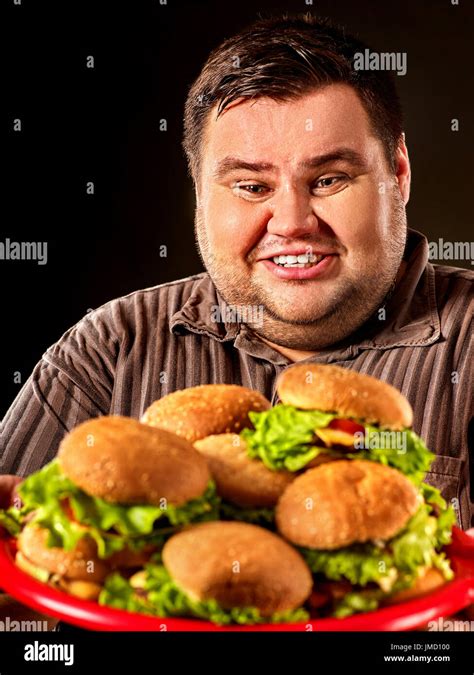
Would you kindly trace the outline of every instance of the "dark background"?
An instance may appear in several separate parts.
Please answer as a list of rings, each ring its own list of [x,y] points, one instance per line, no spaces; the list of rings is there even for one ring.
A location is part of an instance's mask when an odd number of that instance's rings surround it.
[[[413,193],[408,209],[409,223],[433,240],[468,241],[472,236],[471,108],[473,3],[462,0],[454,7],[450,0],[342,1],[303,1],[230,0],[188,1],[184,0],[111,2],[76,0],[61,2],[23,0],[19,7],[6,0],[7,20],[3,24],[9,40],[7,65],[2,83],[6,137],[5,166],[7,170],[0,241],[48,241],[48,265],[40,266],[34,261],[0,261],[3,294],[2,311],[3,358],[0,363],[1,392],[0,414],[4,413],[44,351],[88,311],[121,294],[203,271],[194,246],[193,223],[194,196],[181,146],[183,106],[188,89],[212,48],[254,19],[279,10],[308,11],[343,24],[377,51],[407,52],[408,74],[396,78],[406,114],[406,131],[413,169]],[[12,131],[14,118],[22,119],[22,133]],[[460,119],[460,132],[451,132],[451,118]],[[95,195],[86,195],[87,180],[95,183]],[[95,69],[86,68],[86,56],[94,55]],[[167,245],[168,258],[160,257],[160,245]],[[167,132],[158,130],[162,118],[167,119]],[[21,373],[21,384],[13,382],[15,372]],[[455,265],[470,267],[469,260]]]

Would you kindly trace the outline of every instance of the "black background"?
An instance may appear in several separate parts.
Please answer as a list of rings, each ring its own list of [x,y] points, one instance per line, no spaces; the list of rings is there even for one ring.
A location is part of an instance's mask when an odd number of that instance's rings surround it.
[[[49,675],[53,673],[131,673],[160,672],[165,669],[174,672],[199,673],[203,671],[228,673],[250,673],[256,670],[272,673],[302,672],[363,674],[398,673],[471,675],[470,654],[471,632],[400,632],[396,633],[358,632],[261,632],[185,633],[176,631],[139,633],[93,632],[70,629],[63,633],[0,633],[0,665],[2,675],[20,675],[39,672]],[[25,646],[35,641],[45,644],[74,644],[74,665],[66,666],[60,662],[24,662]],[[389,656],[410,658],[431,656],[431,662],[388,663],[385,659]],[[448,656],[450,662],[434,661],[434,657],[442,658]],[[407,652],[399,648],[407,645],[411,647]],[[412,648],[414,643],[419,645],[418,649]]]
[[[263,0],[215,0],[190,2],[186,0],[110,2],[79,0],[57,3],[38,0],[22,0],[21,6],[5,0],[6,19],[3,23],[8,40],[3,92],[6,145],[4,164],[7,170],[0,241],[48,241],[48,263],[42,266],[33,261],[0,261],[3,294],[2,313],[3,357],[0,364],[1,391],[0,412],[5,411],[45,349],[87,312],[112,298],[142,288],[203,271],[194,245],[193,222],[194,195],[181,146],[183,106],[188,88],[198,74],[210,50],[254,19],[283,10],[328,16],[362,38],[375,50],[407,52],[408,73],[397,79],[406,117],[406,132],[413,168],[413,189],[408,211],[410,225],[424,232],[432,240],[464,241],[471,239],[472,60],[472,26],[474,3],[463,0],[455,7],[450,0],[384,2],[364,0],[274,2]],[[22,132],[13,132],[13,119],[22,119]],[[451,118],[460,120],[460,132],[451,132]],[[87,180],[95,183],[95,195],[86,195]],[[95,69],[86,69],[86,56],[94,55]],[[160,131],[160,119],[167,119],[167,132]],[[160,257],[161,245],[167,245],[168,257]],[[19,371],[21,384],[13,380]],[[469,261],[454,264],[470,267]]]

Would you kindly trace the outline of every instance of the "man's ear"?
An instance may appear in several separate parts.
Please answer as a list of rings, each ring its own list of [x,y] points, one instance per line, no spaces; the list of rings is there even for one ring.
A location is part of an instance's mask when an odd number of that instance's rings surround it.
[[[396,156],[396,179],[399,185],[400,192],[405,204],[408,203],[410,194],[411,176],[411,171],[409,158],[405,140],[405,135],[403,132],[398,145]]]

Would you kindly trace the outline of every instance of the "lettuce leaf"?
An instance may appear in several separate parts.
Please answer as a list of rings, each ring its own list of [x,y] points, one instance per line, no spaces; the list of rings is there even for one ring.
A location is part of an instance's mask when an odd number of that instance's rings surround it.
[[[186,525],[192,522],[199,522],[218,518],[218,501],[215,496],[214,484],[210,482],[205,492],[201,497],[194,499],[179,507],[168,504],[165,509],[155,505],[133,505],[111,504],[99,498],[90,496],[78,489],[68,497],[75,517],[79,522],[107,531],[113,528],[119,533],[130,537],[151,534],[156,528],[156,523],[161,519],[166,521],[165,527]]]
[[[335,550],[315,550],[303,548],[301,552],[312,572],[316,574],[321,573],[328,579],[336,581],[347,579],[354,585],[364,586],[371,582],[380,582],[382,578],[389,578],[393,565],[393,561],[389,554],[381,547],[369,543],[359,544]]]
[[[31,522],[40,526],[48,531],[47,545],[69,550],[73,549],[80,539],[87,536],[95,541],[99,558],[107,558],[127,547],[132,550],[137,551],[148,545],[152,545],[161,548],[169,535],[175,532],[175,528],[169,528],[169,532],[162,530],[156,531],[147,536],[139,537],[131,537],[102,531],[93,526],[84,526],[68,519],[62,508],[58,507],[58,509],[38,510]]]
[[[16,536],[20,533],[22,525],[22,517],[20,509],[12,506],[5,510],[0,510],[0,526],[4,527],[11,536]]]
[[[49,530],[48,545],[61,547],[70,551],[82,536],[90,536],[96,541],[99,557],[105,558],[127,546],[138,551],[147,544],[162,545],[167,536],[176,531],[177,527],[191,523],[217,519],[220,500],[216,495],[214,482],[210,482],[204,495],[179,507],[168,505],[164,508],[153,505],[133,505],[111,504],[99,498],[88,495],[79,488],[62,473],[58,461],[54,460],[39,471],[25,479],[18,490],[24,505],[21,511],[23,517],[34,511],[31,521]],[[75,520],[70,520],[60,503],[67,498]]]
[[[425,502],[430,504],[436,507],[441,510],[445,510],[447,506],[445,499],[443,498],[439,489],[430,485],[426,483],[421,483],[420,490],[422,495]]]
[[[316,429],[326,427],[334,419],[340,417],[336,414],[323,412],[316,410],[302,410],[289,405],[279,404],[266,411],[248,413],[255,428],[242,430],[241,435],[247,444],[249,457],[261,459],[270,470],[281,470],[298,471],[321,453],[326,453],[338,458],[363,459],[379,462],[399,470],[419,485],[430,467],[435,455],[429,451],[422,439],[409,429],[403,431],[406,448],[390,447],[371,447],[373,438],[384,438],[386,446],[391,437],[380,437],[380,428],[365,424],[359,420],[355,420],[364,426],[370,442],[366,443],[369,447],[350,452],[327,448],[314,445],[315,439],[314,433]]]
[[[438,488],[436,488],[423,482],[420,487],[425,502],[432,506],[432,510],[437,516],[437,523],[436,536],[437,544],[436,549],[451,543],[452,535],[452,527],[457,524],[456,513],[451,505],[448,507]]]
[[[306,621],[309,616],[308,612],[301,608],[292,611],[276,613],[269,617],[262,617],[258,609],[254,607],[237,607],[227,610],[223,608],[214,600],[197,601],[191,598],[181,590],[171,578],[164,566],[160,565],[148,564],[145,569],[147,573],[145,587],[146,597],[141,597],[132,587],[130,583],[117,572],[107,577],[99,598],[99,603],[128,611],[144,613],[160,617],[184,616],[200,618],[222,625],[228,625],[232,623],[243,624],[301,622]]]
[[[405,429],[399,433],[404,433],[405,448],[389,447],[375,447],[363,448],[353,453],[346,453],[346,457],[354,459],[364,459],[381,463],[389,466],[398,470],[411,479],[416,485],[420,485],[430,467],[435,456],[426,446],[422,439],[413,431],[409,429]],[[366,437],[371,438],[377,438],[380,434],[381,429],[377,427],[369,425],[364,425]]]
[[[377,609],[381,601],[387,595],[379,590],[375,589],[370,591],[366,590],[359,592],[355,591],[347,593],[341,600],[337,602],[332,615],[339,618],[344,618],[353,614],[357,613],[373,611]]]
[[[250,411],[249,417],[255,428],[243,430],[240,434],[247,444],[249,457],[261,459],[268,468],[274,470],[286,469],[290,471],[298,471],[319,454],[323,449],[310,444],[314,441],[314,429],[326,427],[337,415],[318,411],[303,411],[289,405],[279,404],[268,410],[259,413]]]

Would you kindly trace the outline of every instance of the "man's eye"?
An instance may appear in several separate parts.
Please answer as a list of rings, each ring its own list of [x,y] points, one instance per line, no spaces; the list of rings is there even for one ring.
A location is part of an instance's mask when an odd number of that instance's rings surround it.
[[[344,176],[329,176],[318,180],[315,184],[315,188],[331,188],[336,186],[344,181]]]
[[[249,184],[245,185],[237,185],[235,186],[238,190],[246,192],[252,195],[260,195],[264,194],[265,190],[267,189],[265,186],[257,184]]]

